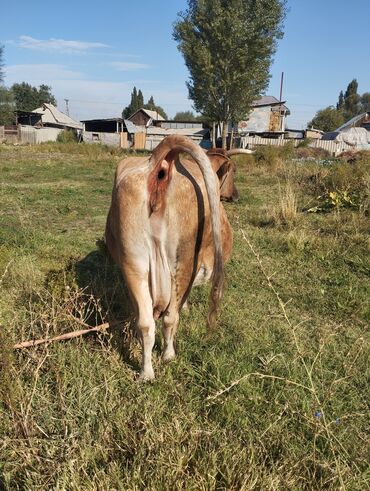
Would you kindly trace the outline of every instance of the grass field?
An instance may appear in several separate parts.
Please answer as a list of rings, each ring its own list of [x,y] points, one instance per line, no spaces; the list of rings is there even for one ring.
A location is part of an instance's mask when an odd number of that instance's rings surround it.
[[[135,382],[141,352],[130,327],[129,306],[119,272],[107,259],[101,242],[115,168],[123,154],[101,147],[72,144],[45,144],[33,147],[0,146],[0,371],[0,489],[12,490],[359,490],[369,489],[368,393],[370,301],[370,238],[369,221],[370,155],[364,153],[354,162],[337,162],[319,157],[299,161],[290,148],[259,150],[254,157],[238,158],[237,186],[241,197],[237,204],[225,204],[234,232],[234,252],[227,269],[227,284],[216,332],[206,333],[207,287],[192,290],[190,311],[182,314],[177,343],[178,358],[170,365],[161,364],[161,336],[157,341],[154,354],[155,382],[146,385]],[[17,351],[11,347],[18,341],[51,336],[117,319],[124,322],[104,333]]]

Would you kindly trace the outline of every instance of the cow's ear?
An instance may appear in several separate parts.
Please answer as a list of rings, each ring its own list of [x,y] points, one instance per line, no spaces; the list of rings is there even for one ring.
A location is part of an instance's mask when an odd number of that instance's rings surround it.
[[[228,172],[230,165],[230,160],[225,157],[221,155],[214,155],[210,154],[208,156],[210,160],[213,169],[220,179]]]

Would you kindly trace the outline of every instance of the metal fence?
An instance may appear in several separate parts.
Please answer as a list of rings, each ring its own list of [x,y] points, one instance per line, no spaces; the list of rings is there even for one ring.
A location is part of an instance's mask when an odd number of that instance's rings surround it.
[[[276,139],[268,138],[264,138],[257,136],[251,136],[247,137],[241,137],[240,142],[240,146],[243,148],[254,148],[260,145],[265,145],[284,146],[287,142],[292,142],[296,148],[303,140],[296,140],[280,138]],[[328,151],[335,156],[345,151],[350,150],[355,150],[355,147],[349,145],[343,142],[339,142],[331,140],[322,140],[318,139],[312,141],[309,145],[309,147],[314,148],[320,148],[324,149]]]

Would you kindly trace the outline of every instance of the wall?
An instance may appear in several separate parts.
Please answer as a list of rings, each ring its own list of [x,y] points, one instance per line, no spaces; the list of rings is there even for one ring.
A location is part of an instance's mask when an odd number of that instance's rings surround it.
[[[89,143],[100,143],[105,144],[109,146],[120,147],[121,138],[119,133],[108,133],[98,132],[82,131],[82,137],[83,141]]]
[[[20,126],[20,142],[22,143],[37,144],[49,141],[56,141],[59,134],[63,130],[59,128],[47,128],[49,127],[41,128],[36,128],[29,126]]]

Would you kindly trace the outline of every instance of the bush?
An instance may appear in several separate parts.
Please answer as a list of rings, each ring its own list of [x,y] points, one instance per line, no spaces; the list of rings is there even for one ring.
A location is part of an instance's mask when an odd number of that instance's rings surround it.
[[[63,130],[58,134],[57,141],[59,143],[68,143],[77,142],[77,134],[72,130]]]

